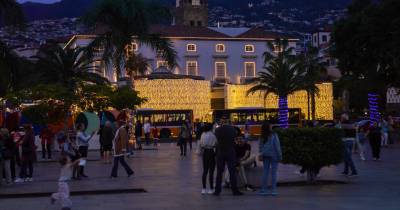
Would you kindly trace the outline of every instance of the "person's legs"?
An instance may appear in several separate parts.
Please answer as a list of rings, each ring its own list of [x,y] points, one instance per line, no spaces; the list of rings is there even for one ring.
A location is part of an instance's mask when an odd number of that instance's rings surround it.
[[[34,169],[33,164],[33,160],[29,160],[27,164],[28,164],[29,173],[27,173],[28,178],[32,178],[33,176],[33,171]]]
[[[81,153],[81,158],[86,159],[87,157],[88,147],[86,146],[80,146],[79,149],[80,155]],[[79,172],[82,177],[87,177],[87,176],[84,171],[84,167],[85,167],[83,164],[81,167],[80,165],[80,170]]]
[[[263,170],[262,183],[261,192],[263,193],[267,192],[268,188],[268,183],[269,173],[271,162],[271,158],[264,157],[263,160]]]
[[[12,159],[11,157],[10,164],[11,178],[13,181],[16,177],[16,162],[14,156]]]
[[[6,181],[7,183],[11,183],[12,181],[11,175],[10,164],[10,160],[4,160],[4,168]]]
[[[232,153],[227,156],[227,164],[230,177],[231,188],[233,193],[235,193],[239,191],[237,185],[236,168],[236,158],[234,153]]]
[[[247,187],[248,184],[247,179],[245,172],[245,169],[243,165],[239,165],[238,168],[238,173],[241,180],[242,180],[246,187]]]
[[[150,144],[150,140],[149,136],[150,138],[150,133],[145,133],[145,141],[146,145],[149,145]]]
[[[124,156],[121,156],[119,159],[119,160],[121,164],[124,168],[126,172],[128,175],[129,176],[133,174],[134,173],[132,169],[130,167],[126,162]]]
[[[379,159],[380,159],[381,148],[381,144],[379,144],[379,141],[376,146],[376,158]]]
[[[205,150],[203,156],[203,166],[202,183],[203,189],[206,189],[207,176],[209,169],[209,161],[208,150]]]
[[[43,144],[41,144],[42,148],[42,159],[45,159],[46,157],[46,146],[43,142]]]
[[[221,156],[217,156],[217,172],[216,181],[215,194],[219,194],[221,192],[222,178],[223,173],[225,166],[225,161],[223,157]]]
[[[354,163],[352,159],[352,155],[351,152],[346,155],[348,155],[347,157],[347,161],[346,161],[352,172],[352,174],[357,174],[357,173]],[[346,141],[345,144],[347,148],[347,152],[348,151],[353,147],[353,141]]]
[[[273,194],[276,193],[277,185],[277,174],[279,162],[277,161],[271,161],[271,190]]]
[[[370,140],[370,145],[372,152],[372,156],[375,160],[376,156],[376,145],[375,140],[371,139]]]
[[[387,146],[388,144],[388,133],[387,132],[383,132],[382,137],[382,142],[381,146]]]
[[[48,159],[52,159],[52,150],[51,149],[52,145],[48,143],[47,144],[47,149]]]
[[[210,155],[209,166],[209,179],[210,189],[213,190],[214,188],[214,173],[216,162],[215,158],[215,154],[213,151],[211,157]]]
[[[191,152],[192,150],[192,144],[193,138],[191,134],[189,137],[189,146]]]
[[[0,187],[2,185],[3,175],[3,170],[5,166],[4,160],[2,159],[0,159]]]
[[[186,156],[187,150],[187,141],[185,138],[183,145],[183,155]]]
[[[111,177],[117,177],[118,175],[118,171],[119,157],[115,156],[113,161],[113,165],[111,175]]]
[[[23,179],[27,178],[27,162],[26,160],[22,160],[21,163],[20,173],[19,175],[21,179]]]
[[[180,154],[182,157],[184,153],[184,149],[183,146],[184,148],[183,143],[182,141],[179,146],[180,146]]]

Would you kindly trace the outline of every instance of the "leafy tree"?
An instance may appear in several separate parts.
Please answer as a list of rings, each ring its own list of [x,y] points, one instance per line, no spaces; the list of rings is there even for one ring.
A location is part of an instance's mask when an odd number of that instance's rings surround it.
[[[152,3],[148,3],[141,0],[101,0],[84,18],[84,22],[89,26],[93,27],[100,33],[91,44],[90,47],[93,51],[103,50],[102,56],[107,66],[113,65],[116,70],[119,79],[123,69],[132,74],[140,74],[145,70],[144,66],[138,64],[144,64],[141,54],[131,53],[126,49],[134,40],[137,44],[148,46],[161,55],[161,57],[167,61],[170,67],[176,66],[176,53],[170,40],[162,37],[158,34],[154,34],[149,31],[150,24],[154,23],[160,19],[155,16],[161,16],[166,13],[167,9]]]
[[[368,85],[362,86],[367,93],[375,93],[381,96],[381,103],[386,102],[386,91],[388,87],[400,87],[400,50],[398,47],[400,43],[400,15],[398,12],[400,9],[400,2],[396,0],[384,0],[380,1],[362,0],[356,0],[349,6],[348,15],[345,19],[337,22],[333,34],[333,40],[332,55],[338,59],[338,66],[344,76],[343,79],[354,82],[362,83]],[[347,89],[355,93],[351,85],[355,83],[350,83]]]
[[[24,16],[21,8],[19,4],[14,0],[0,0],[0,25],[18,25],[23,23],[24,21]]]
[[[263,67],[264,71],[259,72],[257,77],[254,80],[254,86],[248,90],[248,94],[252,94],[256,92],[260,92],[264,93],[264,99],[270,94],[276,94],[279,98],[279,116],[280,126],[284,128],[288,128],[288,106],[287,99],[288,95],[300,90],[305,90],[304,80],[305,82],[305,69],[301,67],[295,56],[293,54],[294,49],[288,46],[288,40],[277,40],[273,43],[268,41],[267,46],[269,50],[264,53],[264,57],[265,63]]]
[[[117,109],[118,110],[130,109],[134,109],[138,106],[142,104],[148,100],[144,98],[140,98],[138,95],[138,92],[133,90],[129,87],[125,86],[126,87],[121,87],[112,92],[110,96],[110,106]]]

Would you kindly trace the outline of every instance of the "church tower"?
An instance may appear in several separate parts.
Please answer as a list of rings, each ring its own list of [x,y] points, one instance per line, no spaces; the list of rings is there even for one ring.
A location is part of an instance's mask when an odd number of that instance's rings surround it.
[[[194,26],[208,26],[208,5],[207,0],[176,0],[175,19],[175,21],[174,19],[176,25]]]

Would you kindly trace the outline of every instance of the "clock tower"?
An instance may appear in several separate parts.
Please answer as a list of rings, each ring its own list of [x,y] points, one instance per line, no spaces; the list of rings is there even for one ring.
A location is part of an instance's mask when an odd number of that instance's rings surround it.
[[[208,4],[207,0],[176,0],[175,16],[174,19],[175,25],[196,26],[208,26]]]

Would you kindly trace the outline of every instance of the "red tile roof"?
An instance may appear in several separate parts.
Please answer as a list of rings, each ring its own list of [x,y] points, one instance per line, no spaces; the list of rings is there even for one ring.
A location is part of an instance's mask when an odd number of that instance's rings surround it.
[[[208,37],[215,38],[231,38],[231,37],[225,34],[218,32],[207,27],[199,27],[183,26],[179,26],[155,25],[150,28],[150,33],[160,34],[164,36],[172,38],[175,37],[183,37],[187,38],[194,37],[204,38]]]
[[[286,38],[288,39],[293,38],[286,35],[270,32],[266,31],[264,28],[260,27],[253,27],[255,28],[251,28],[247,31],[235,37],[238,38],[247,38],[252,39],[250,38],[261,39],[269,39]]]

